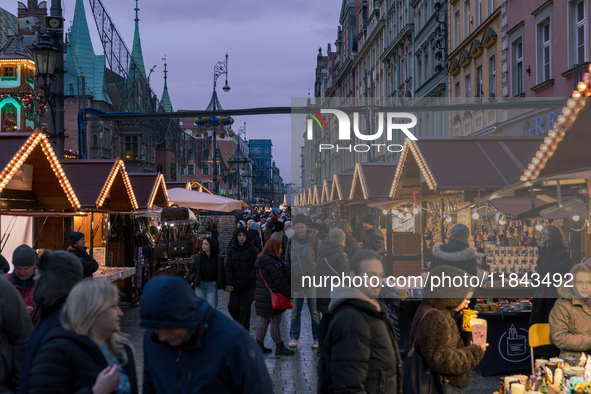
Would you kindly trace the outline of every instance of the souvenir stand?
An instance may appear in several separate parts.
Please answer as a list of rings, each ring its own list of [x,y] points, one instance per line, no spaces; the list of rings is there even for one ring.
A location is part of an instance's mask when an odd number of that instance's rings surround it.
[[[162,209],[168,207],[168,193],[162,173],[137,173],[133,174],[128,174],[138,203],[138,212],[133,215],[131,229],[133,232],[133,256],[136,268],[136,287],[140,293],[145,283],[152,275],[151,264],[154,248],[154,237],[158,232],[157,227],[159,223],[153,219],[160,217],[160,213]]]
[[[588,126],[591,119],[591,108],[584,105],[584,98],[591,96],[591,90],[589,85],[590,75],[586,74],[584,78],[587,82],[579,83],[578,89],[566,103],[554,126],[527,164],[521,177],[520,182],[497,191],[487,197],[488,202],[504,211],[508,211],[510,207],[518,218],[527,218],[532,225],[537,221],[554,219],[556,224],[562,223],[561,229],[567,234],[566,240],[571,254],[571,262],[575,264],[591,256],[591,233],[589,229],[589,197],[591,190],[591,157],[588,153],[588,148],[591,144],[591,133]],[[545,361],[531,360],[529,370],[534,369],[535,375],[530,379],[521,375],[504,377],[505,390],[509,389],[512,381],[521,380],[527,388],[535,392],[560,393],[589,392],[591,384],[591,358],[583,359],[568,358]],[[527,337],[526,333],[522,331],[521,335]]]
[[[539,147],[540,139],[513,137],[464,137],[440,139],[407,140],[389,196],[394,200],[383,210],[389,215],[410,221],[414,228],[407,233],[407,237],[420,237],[413,255],[420,255],[421,259],[412,263],[417,268],[427,269],[431,258],[432,248],[437,242],[446,242],[449,231],[453,225],[464,222],[471,230],[473,243],[479,254],[479,269],[481,274],[500,265],[489,265],[485,253],[514,256],[529,253],[529,245],[509,244],[521,236],[523,228],[528,223],[518,223],[517,218],[505,214],[490,206],[475,203],[482,200],[486,193],[509,186],[518,181],[529,161]],[[517,345],[508,353],[501,341],[522,340],[524,331],[528,328],[529,314],[515,307],[515,311],[499,311],[497,316],[489,315],[489,329],[491,341],[497,336],[497,346],[492,346],[487,352],[481,366],[481,372],[485,374],[498,373],[498,369],[517,370],[527,367],[529,361],[527,352],[522,354],[526,347]],[[408,333],[414,309],[418,306],[416,301],[398,302],[399,327],[401,334],[401,348],[408,347]],[[390,289],[395,296],[413,298],[422,293],[421,289],[396,289]],[[395,247],[389,251],[393,256],[393,274],[406,270],[397,264],[398,252]],[[521,298],[519,286],[505,297]],[[494,291],[499,284],[495,282],[488,286]],[[401,233],[392,232],[392,237],[400,237]],[[478,288],[480,296],[486,295]],[[399,223],[393,222],[394,229]],[[470,167],[474,171],[465,171]],[[528,242],[535,244],[535,239]]]
[[[50,144],[44,132],[37,130],[33,133],[24,133],[16,132],[0,133],[0,211],[2,228],[7,228],[0,236],[0,248],[9,261],[13,250],[21,244],[26,243],[37,249],[62,250],[67,246],[69,233],[67,224],[71,222],[73,216],[85,215],[78,213],[80,202]],[[17,231],[20,233],[11,235],[11,231]]]
[[[123,161],[119,158],[102,160],[82,160],[68,159],[59,161],[79,198],[81,206],[80,210],[88,213],[90,219],[74,218],[74,230],[85,234],[89,254],[99,262],[99,269],[93,276],[98,277],[103,277],[117,282],[118,287],[123,290],[123,302],[131,302],[133,298],[134,286],[132,280],[136,272],[135,261],[133,251],[133,232],[128,230],[132,220],[130,214],[138,209],[138,204],[127,173]]]

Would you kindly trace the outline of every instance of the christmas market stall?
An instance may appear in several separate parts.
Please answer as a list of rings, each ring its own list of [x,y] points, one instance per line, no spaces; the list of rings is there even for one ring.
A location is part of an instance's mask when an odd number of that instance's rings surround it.
[[[371,208],[370,204],[386,201],[388,198],[391,182],[394,178],[397,166],[389,163],[356,163],[349,195],[350,202],[346,204],[348,211],[346,216],[351,224],[355,238],[362,242],[365,238],[365,231],[362,225],[362,220],[365,215],[369,213],[375,213],[376,221],[376,225],[379,219],[381,227],[385,239],[386,232],[383,219],[376,210]]]
[[[338,223],[341,219],[345,219],[347,218],[345,205],[349,202],[350,191],[353,180],[353,174],[344,173],[340,174],[334,174],[333,179],[330,198],[333,202],[335,206],[335,221]]]
[[[0,133],[0,216],[0,249],[9,261],[14,249],[21,244],[31,245],[36,249],[64,250],[67,246],[69,224],[72,216],[79,215],[80,202],[51,146],[45,133],[37,130],[33,133],[22,133],[18,132]]]
[[[95,273],[95,277],[103,277],[116,282],[120,288],[124,288],[124,300],[130,302],[132,298],[133,287],[131,278],[136,274],[136,259],[134,258],[132,220],[131,214],[138,210],[138,204],[131,183],[122,160],[118,158],[102,160],[61,160],[62,166],[80,200],[80,211],[89,213],[85,218],[74,218],[74,230],[82,232],[85,236],[90,255],[99,263],[99,270]]]

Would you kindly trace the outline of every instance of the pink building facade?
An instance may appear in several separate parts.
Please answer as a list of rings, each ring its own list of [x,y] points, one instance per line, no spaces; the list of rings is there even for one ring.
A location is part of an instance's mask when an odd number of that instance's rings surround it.
[[[520,97],[560,98],[569,96],[576,87],[576,82],[582,79],[582,74],[589,71],[590,47],[591,36],[589,32],[589,23],[591,16],[589,5],[590,0],[506,0],[507,13],[505,47],[507,56],[504,65],[507,77],[503,85],[503,96]]]

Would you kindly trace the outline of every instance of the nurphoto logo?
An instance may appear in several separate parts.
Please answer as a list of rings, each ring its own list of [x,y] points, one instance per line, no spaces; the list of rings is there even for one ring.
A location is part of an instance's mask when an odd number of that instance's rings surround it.
[[[318,125],[320,130],[326,130],[328,133],[328,125],[322,114],[331,114],[335,116],[338,124],[338,140],[353,142],[351,131],[351,123],[355,138],[362,141],[375,141],[382,138],[385,130],[386,136],[386,141],[393,141],[393,132],[399,130],[412,140],[417,140],[410,130],[417,124],[417,120],[416,116],[410,113],[400,112],[377,112],[377,119],[378,127],[373,134],[365,134],[360,131],[359,122],[359,112],[352,112],[352,122],[349,114],[343,111],[335,109],[320,109],[320,113],[310,108],[306,108],[311,112],[308,113],[306,138],[309,140],[314,140],[314,120]],[[403,145],[395,143],[390,144],[378,143],[369,143],[353,144],[349,143],[344,145],[324,144],[319,144],[319,151],[328,150],[336,150],[337,152],[343,150],[359,152],[367,152],[373,148],[380,152],[382,148],[390,152],[401,152],[403,149]],[[404,120],[408,120],[405,122],[400,122]]]

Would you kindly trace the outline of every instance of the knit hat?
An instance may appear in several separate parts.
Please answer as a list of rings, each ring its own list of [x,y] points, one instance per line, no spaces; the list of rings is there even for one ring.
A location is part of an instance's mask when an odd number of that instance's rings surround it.
[[[451,228],[450,233],[452,237],[456,237],[461,238],[468,240],[470,235],[470,231],[466,225],[461,223],[458,223]]]
[[[274,228],[273,226],[272,231],[273,233],[282,231],[283,230],[285,226],[284,226],[283,222],[277,221],[276,223],[275,221]]]
[[[72,245],[76,244],[77,242],[85,236],[82,232],[73,232],[70,234],[70,238]]]
[[[375,219],[374,215],[370,214],[366,214],[363,218],[362,223],[371,224],[371,225],[375,225]]]
[[[81,261],[73,253],[65,251],[57,251],[53,252],[47,251],[40,256],[37,266],[39,277],[34,288],[33,295],[34,302],[40,307],[44,304],[49,304],[61,297],[67,295],[70,291],[83,277],[83,269]]]
[[[260,226],[257,222],[254,222],[250,224],[250,229],[253,230],[258,230]]]
[[[337,228],[334,228],[330,230],[328,235],[330,240],[340,244],[342,244],[345,242],[346,238],[345,234],[342,230]]]
[[[18,247],[14,250],[12,258],[12,262],[15,267],[28,267],[36,265],[37,259],[36,254],[34,249],[27,245],[23,244]]]
[[[306,224],[304,225],[308,226],[308,217],[305,215],[301,213],[296,215],[292,222],[292,224],[294,227],[299,223]]]

